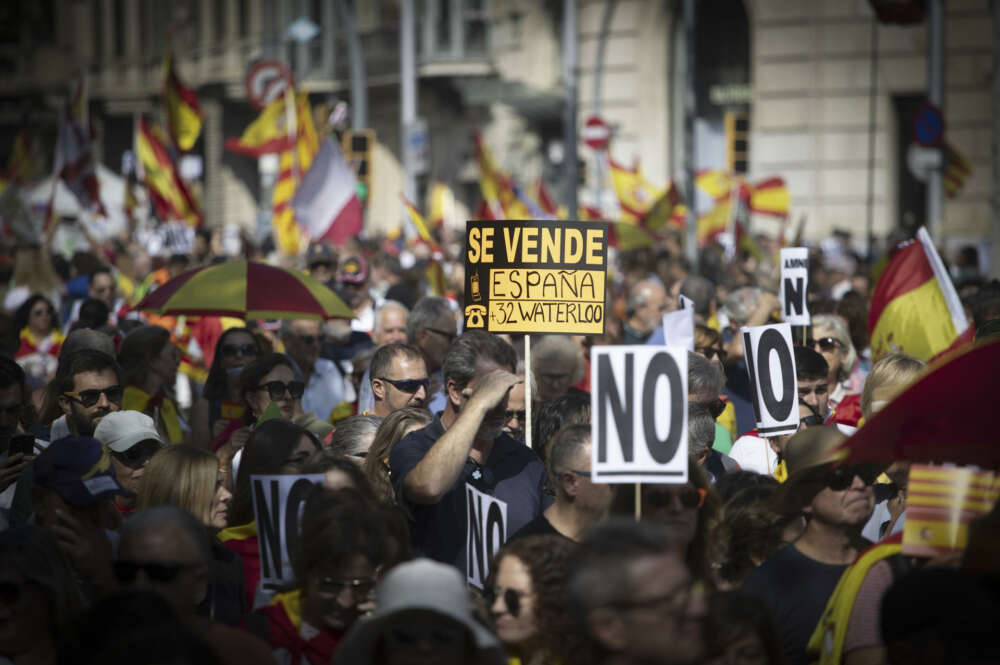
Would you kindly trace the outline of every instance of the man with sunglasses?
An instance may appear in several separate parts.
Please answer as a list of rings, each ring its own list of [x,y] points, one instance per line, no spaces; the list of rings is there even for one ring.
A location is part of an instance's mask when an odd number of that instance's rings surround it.
[[[355,397],[344,372],[331,360],[319,356],[323,340],[322,329],[319,321],[304,319],[295,319],[282,321],[281,335],[287,354],[294,362],[305,386],[301,401],[303,412],[312,413],[321,420],[329,421],[336,407],[346,401],[353,401]]]
[[[121,370],[113,358],[100,351],[89,349],[82,349],[61,360],[51,387],[66,418],[66,424],[71,434],[79,436],[93,436],[97,424],[108,414],[120,410],[123,393]]]
[[[824,358],[817,351],[796,345],[793,349],[795,361],[798,390],[800,429],[822,425],[827,414],[829,393],[827,381],[828,366]],[[779,480],[783,480],[787,472],[781,465],[782,450],[789,439],[789,435],[768,438],[762,437],[753,429],[737,439],[729,454],[743,469],[766,475],[775,475]]]
[[[705,650],[707,603],[703,585],[692,578],[668,529],[647,521],[612,520],[591,530],[580,544],[569,564],[569,608],[574,612],[579,631],[584,635],[596,662],[619,665],[689,665],[704,662]]]
[[[206,642],[221,663],[228,665],[274,663],[269,648],[264,642],[244,631],[233,628],[208,618],[196,616],[196,609],[205,597],[211,582],[210,567],[212,556],[208,532],[194,516],[175,506],[158,506],[135,513],[122,527],[117,557],[112,566],[119,587],[124,589],[150,591],[163,597],[171,606],[180,620]]]
[[[159,451],[163,443],[152,418],[142,412],[127,410],[108,414],[101,421],[95,430],[95,438],[108,448],[116,477],[127,493],[115,497],[115,506],[122,515],[127,516],[134,512],[139,488],[145,467],[154,454]]]
[[[407,335],[408,343],[418,349],[423,354],[430,381],[430,387],[428,408],[433,414],[444,410],[448,400],[445,392],[442,371],[445,356],[457,336],[457,323],[455,315],[447,299],[434,296],[424,296],[414,305],[407,322]]]
[[[806,646],[830,596],[847,567],[869,543],[860,534],[874,507],[873,483],[883,469],[876,465],[845,466],[836,464],[838,449],[846,437],[833,426],[817,426],[796,433],[785,446],[784,455],[789,476],[774,497],[774,507],[786,516],[802,515],[806,520],[805,530],[795,542],[780,549],[747,577],[742,589],[759,595],[777,623],[788,661],[792,665],[804,665],[807,661]]]
[[[515,350],[500,337],[481,331],[467,331],[453,344],[444,362],[444,376],[448,398],[448,405],[427,427],[410,433],[394,446],[390,455],[390,472],[398,501],[412,516],[411,536],[415,550],[426,556],[450,564],[463,571],[466,567],[467,525],[466,483],[505,502],[507,506],[507,532],[512,534],[539,515],[550,502],[544,495],[545,467],[532,451],[503,432],[510,389],[522,380],[514,373],[517,360]]]
[[[370,367],[371,387],[374,398],[374,405],[370,413],[384,419],[393,412],[406,407],[423,407],[428,397],[429,381],[425,363],[422,354],[415,348],[406,344],[392,343],[380,347],[374,354]]]

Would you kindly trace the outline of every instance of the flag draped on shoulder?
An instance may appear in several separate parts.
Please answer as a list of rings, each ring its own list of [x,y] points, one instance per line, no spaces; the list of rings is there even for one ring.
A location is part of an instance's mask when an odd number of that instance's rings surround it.
[[[174,145],[180,150],[186,152],[194,146],[202,127],[202,114],[196,92],[184,85],[178,76],[172,52],[168,47],[164,57],[163,67],[164,81],[163,92],[166,110],[167,126]]]
[[[203,219],[199,204],[180,176],[177,168],[168,151],[166,134],[160,127],[140,116],[136,122],[135,149],[141,181],[145,184],[158,217],[164,220],[176,219],[185,221],[192,226],[201,227]]]
[[[873,360],[894,349],[927,361],[971,342],[975,331],[968,321],[953,285],[927,231],[921,227],[916,239],[898,249],[879,278],[873,293],[868,324]]]
[[[354,172],[346,162],[337,143],[329,137],[323,142],[310,167],[291,200],[296,219],[309,240],[324,240],[340,246],[350,237],[359,234],[363,225],[363,211],[357,195],[357,182]]]
[[[54,161],[54,171],[64,182],[84,210],[106,217],[107,215],[99,195],[99,185],[94,162],[91,151],[91,138],[87,120],[86,107],[85,81],[81,78],[73,95],[62,108],[60,118]]]

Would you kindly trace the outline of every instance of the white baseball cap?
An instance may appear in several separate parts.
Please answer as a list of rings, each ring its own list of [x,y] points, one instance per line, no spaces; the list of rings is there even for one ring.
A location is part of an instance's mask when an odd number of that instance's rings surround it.
[[[130,410],[109,413],[102,418],[95,429],[94,437],[112,451],[120,453],[128,450],[138,443],[148,440],[154,440],[163,445],[162,439],[155,426],[153,419],[142,412]]]

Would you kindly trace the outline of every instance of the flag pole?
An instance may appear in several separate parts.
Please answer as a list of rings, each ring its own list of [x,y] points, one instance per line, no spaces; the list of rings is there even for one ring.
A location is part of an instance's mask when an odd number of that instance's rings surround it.
[[[634,486],[635,491],[634,498],[634,507],[635,521],[641,521],[641,483],[636,482]]]

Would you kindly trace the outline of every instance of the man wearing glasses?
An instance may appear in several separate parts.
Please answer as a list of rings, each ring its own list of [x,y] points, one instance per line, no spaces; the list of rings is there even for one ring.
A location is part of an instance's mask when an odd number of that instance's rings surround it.
[[[408,342],[423,354],[430,381],[429,403],[428,408],[433,414],[444,410],[447,403],[442,373],[445,355],[457,337],[457,322],[448,300],[440,297],[428,296],[418,300],[410,314],[407,323],[407,334]]]
[[[613,520],[596,527],[584,538],[570,562],[569,579],[569,607],[573,609],[579,629],[587,638],[596,663],[684,665],[704,662],[705,650],[707,603],[703,585],[692,578],[667,528],[642,521]]]
[[[407,407],[423,407],[428,397],[429,380],[424,359],[420,351],[409,345],[398,343],[391,343],[380,347],[374,354],[370,368],[371,382],[374,404],[371,413],[381,418],[385,418],[394,411]]]
[[[884,467],[876,465],[837,465],[838,449],[846,437],[833,426],[819,426],[798,432],[787,443],[784,453],[789,476],[775,496],[773,504],[787,516],[809,516],[803,533],[795,542],[780,549],[750,573],[743,585],[744,590],[759,595],[772,614],[781,635],[789,665],[800,665],[807,662],[806,646],[831,595],[847,567],[870,543],[862,538],[861,532],[873,511],[874,503],[873,483]]]
[[[139,411],[128,410],[111,413],[104,417],[95,429],[94,437],[108,448],[116,479],[128,493],[117,496],[114,501],[116,507],[122,515],[128,515],[134,512],[141,480],[146,466],[151,458],[163,446],[163,442],[151,417]]]
[[[120,410],[123,391],[120,369],[114,359],[101,351],[84,348],[61,360],[53,385],[61,409],[66,417],[66,423],[71,434],[79,436],[93,436],[97,425],[105,415]]]
[[[346,401],[353,402],[355,395],[347,380],[345,375],[333,361],[320,357],[320,351],[324,339],[319,321],[304,319],[282,321],[281,335],[288,356],[294,361],[305,385],[305,389],[301,402],[303,412],[312,413],[321,420],[326,421],[330,420],[336,407]]]

